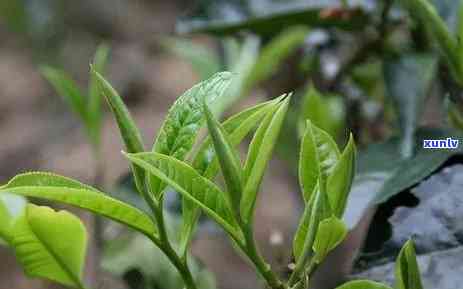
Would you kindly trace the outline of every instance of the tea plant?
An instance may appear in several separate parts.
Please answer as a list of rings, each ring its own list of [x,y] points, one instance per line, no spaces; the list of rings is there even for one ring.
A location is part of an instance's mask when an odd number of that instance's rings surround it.
[[[299,179],[305,209],[293,242],[294,269],[287,281],[273,271],[261,254],[254,238],[254,211],[259,189],[288,109],[291,95],[284,95],[245,110],[220,123],[209,108],[220,102],[232,79],[232,74],[227,72],[218,73],[187,91],[175,102],[169,111],[151,150],[145,150],[140,134],[120,96],[93,67],[90,74],[97,84],[98,90],[106,99],[116,119],[125,147],[124,156],[129,160],[137,189],[151,210],[149,215],[90,186],[56,174],[41,172],[32,172],[17,175],[0,188],[0,192],[55,201],[81,208],[123,224],[144,235],[162,251],[179,272],[187,289],[198,288],[190,269],[188,250],[201,212],[205,213],[222,227],[238,250],[246,256],[271,289],[308,288],[313,274],[328,254],[342,242],[348,233],[342,220],[355,171],[356,149],[352,135],[342,152],[330,135],[309,121],[305,124],[299,159]],[[50,208],[29,204],[22,216],[14,220],[3,214],[4,209],[0,207],[1,233],[15,252],[27,275],[49,279],[73,288],[86,288],[82,280],[82,271],[87,243],[86,230],[79,219],[66,211],[57,212]],[[410,240],[403,248],[397,260],[397,287],[401,289],[422,289],[413,244]],[[178,238],[168,237],[163,206],[164,192],[169,186],[183,197],[183,224]],[[345,283],[338,289],[390,288],[374,281],[361,280]],[[257,126],[246,157],[243,163],[236,150],[236,146]],[[210,134],[194,153],[190,153],[195,143],[198,132],[205,123]],[[213,182],[220,170],[224,180],[224,189]]]

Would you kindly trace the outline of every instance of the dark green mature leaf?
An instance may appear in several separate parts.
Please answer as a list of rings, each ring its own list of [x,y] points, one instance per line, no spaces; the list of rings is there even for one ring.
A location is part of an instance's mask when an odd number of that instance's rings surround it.
[[[419,54],[406,54],[394,59],[390,59],[384,63],[384,75],[386,87],[389,96],[393,98],[398,114],[399,125],[402,139],[402,143],[401,152],[404,157],[411,157],[413,153],[415,131],[422,113],[422,109],[424,105],[426,96],[427,96],[433,79],[435,77],[437,65],[436,59],[433,55]]]
[[[100,134],[102,118],[103,114],[101,108],[101,98],[102,96],[99,90],[98,81],[95,74],[91,74],[88,88],[87,115],[88,119],[89,119],[88,123],[90,126],[91,139],[96,146],[100,145],[100,141],[101,135]],[[99,45],[95,53],[93,61],[93,69],[101,75],[104,75],[108,59],[109,53],[109,47],[103,44]]]
[[[450,124],[461,131],[463,131],[463,113],[459,111],[456,105],[450,102],[448,104],[448,116]]]
[[[283,3],[270,1],[265,1],[263,6],[262,1],[236,1],[232,2],[220,1],[204,1],[202,2],[210,7],[203,6],[199,14],[179,22],[177,30],[182,33],[198,32],[215,34],[220,36],[232,34],[242,31],[249,31],[257,34],[269,36],[281,32],[284,28],[296,25],[305,25],[311,27],[334,27],[347,30],[359,29],[365,26],[368,22],[368,17],[365,11],[359,8],[343,9],[342,17],[338,14],[333,13],[333,15],[329,14],[331,8],[338,8],[340,5],[340,1],[332,0],[334,1],[315,1],[305,2],[302,7],[300,1],[287,1]]]
[[[413,241],[409,240],[403,247],[399,254],[398,258],[397,258],[395,271],[396,275],[396,283],[397,289],[423,289],[420,274],[419,268],[417,263],[415,251]]]
[[[196,139],[197,134],[199,130],[205,122],[202,106],[204,102],[213,108],[214,102],[220,100],[232,80],[232,74],[229,72],[222,72],[216,74],[210,78],[194,86],[179,97],[170,109],[153,146],[153,152],[155,152],[171,156],[182,161],[191,149]],[[149,182],[151,192],[158,198],[166,186],[156,176],[150,175]]]
[[[247,91],[256,84],[266,79],[275,73],[283,61],[301,45],[305,39],[309,31],[308,27],[298,26],[288,28],[283,31],[268,44],[263,47],[255,64],[249,74],[244,85],[244,90]]]
[[[88,117],[87,112],[86,101],[83,94],[73,80],[63,71],[47,66],[41,67],[41,72],[50,83],[55,89],[62,98],[69,104],[71,108],[82,120],[86,125],[88,122]]]
[[[340,157],[339,149],[333,139],[324,131],[313,125],[311,121],[308,119],[305,132],[302,140],[300,157],[299,162],[299,180],[305,202],[308,202],[312,195],[317,184],[320,178],[324,183],[333,170]]]
[[[462,155],[463,153],[461,146],[457,149],[423,149],[423,140],[436,139],[445,139],[450,136],[461,141],[462,137],[457,131],[444,129],[439,129],[419,128],[416,134],[416,144],[414,157],[410,159],[405,159],[397,152],[400,151],[400,143],[399,139],[395,137],[383,143],[370,144],[367,148],[360,151],[357,166],[357,171],[351,191],[349,199],[349,204],[344,215],[346,222],[350,228],[356,225],[362,214],[364,209],[372,205],[383,203],[395,195],[405,190],[414,186],[434,172],[453,156]]]
[[[135,164],[141,167],[151,174],[153,174],[162,181],[169,185],[183,196],[200,207],[212,218],[226,230],[230,234],[235,238],[240,238],[236,225],[236,221],[234,218],[230,208],[225,200],[225,194],[213,183],[201,175],[187,164],[172,157],[154,152],[149,153],[127,154],[127,158]]]
[[[240,161],[237,153],[233,147],[225,130],[213,115],[211,111],[208,108],[206,104],[204,104],[204,110],[206,117],[208,128],[215,150],[227,188],[227,193],[226,195],[230,206],[233,210],[236,216],[239,216],[239,210],[242,191],[243,187],[242,178],[242,171]]]
[[[85,289],[81,280],[87,244],[87,237],[85,227],[78,218],[68,212],[62,211],[56,212],[52,209],[48,207],[41,207],[29,204],[26,209],[24,216],[17,221],[12,230],[13,239],[12,244],[18,259],[28,276],[45,278],[74,288]]]
[[[333,170],[327,181],[328,195],[333,212],[333,214],[341,219],[345,210],[350,190],[354,179],[356,163],[356,150],[354,140],[351,133],[348,143],[345,148]]]
[[[49,173],[33,172],[18,175],[12,179],[5,185],[0,188],[0,193],[8,193],[60,202],[84,209],[109,218],[113,220],[133,228],[152,238],[156,238],[157,234],[153,223],[148,215],[129,205],[120,201],[114,199],[89,186],[68,178]]]
[[[258,191],[264,175],[268,163],[272,156],[273,150],[277,140],[284,121],[289,104],[290,96],[287,96],[282,102],[275,106],[276,110],[268,113],[257,130],[251,142],[248,154],[244,169],[244,174],[243,179],[245,184],[240,205],[241,218],[246,222],[251,222],[252,216],[254,209]]]
[[[126,148],[129,153],[135,153],[144,151],[144,145],[140,133],[123,101],[117,92],[104,77],[93,68],[91,70],[91,75],[95,78],[102,93],[106,99],[114,115],[118,125],[122,139],[123,139]],[[142,169],[133,166],[132,170],[134,174],[136,186],[139,192],[143,192],[145,188],[144,186],[145,182],[145,176]]]
[[[358,280],[354,281],[351,281],[344,284],[336,288],[337,289],[392,289],[392,288],[386,285],[377,282],[366,280]]]
[[[318,228],[313,246],[313,250],[315,254],[313,258],[316,263],[319,264],[324,260],[328,253],[338,246],[345,238],[348,231],[346,226],[341,220],[336,217],[332,216],[332,217],[322,220],[318,226]]]
[[[237,114],[226,120],[222,125],[225,131],[228,133],[230,142],[232,146],[237,146],[243,139],[260,121],[269,111],[275,105],[281,100],[278,97],[277,99],[256,105]],[[202,175],[207,178],[212,180],[216,175],[219,169],[218,160],[209,136],[202,144],[192,163],[194,168]],[[180,244],[181,252],[186,252],[186,248],[192,237],[200,212],[197,206],[183,197],[183,225],[180,240]]]

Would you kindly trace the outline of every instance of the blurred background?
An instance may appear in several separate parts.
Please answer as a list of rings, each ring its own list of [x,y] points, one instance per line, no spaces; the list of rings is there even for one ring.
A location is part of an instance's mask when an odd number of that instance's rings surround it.
[[[195,1],[177,0],[92,0],[70,1],[46,0],[1,0],[0,5],[0,179],[2,184],[19,172],[41,170],[56,172],[102,188],[109,194],[141,206],[128,173],[128,163],[119,152],[123,148],[115,122],[103,102],[100,117],[101,128],[93,136],[69,103],[69,94],[76,93],[86,96],[89,83],[89,63],[101,59],[101,70],[123,97],[142,132],[146,145],[150,146],[171,104],[189,87],[219,71],[234,71],[236,80],[218,110],[225,117],[242,108],[293,91],[292,104],[274,158],[266,175],[257,210],[256,235],[263,252],[278,273],[286,276],[290,271],[292,239],[303,207],[297,179],[299,141],[305,120],[309,119],[330,133],[342,148],[352,130],[359,148],[358,172],[345,218],[351,230],[348,238],[318,271],[315,280],[317,288],[331,288],[354,275],[392,283],[392,262],[404,241],[414,236],[427,288],[456,289],[462,281],[463,239],[463,172],[461,149],[432,154],[422,149],[422,139],[460,137],[462,128],[460,86],[452,79],[446,62],[426,28],[411,19],[398,1],[384,0],[199,0]],[[109,222],[96,221],[89,215],[71,208],[84,220],[93,237],[88,255],[86,277],[92,288],[163,289],[182,288],[178,277],[159,252],[144,240]],[[194,242],[195,270],[203,288],[248,289],[263,287],[250,265],[234,252],[226,237],[211,221],[204,219]],[[0,244],[0,289],[24,289],[61,288],[55,284],[25,278],[11,251]],[[460,0],[436,0],[431,2],[452,32],[458,29]],[[177,195],[171,192],[167,202],[174,235],[180,212]],[[11,196],[0,199],[12,211],[20,211],[25,200]],[[56,83],[56,78],[67,80],[65,88]],[[241,146],[244,152],[249,139]]]

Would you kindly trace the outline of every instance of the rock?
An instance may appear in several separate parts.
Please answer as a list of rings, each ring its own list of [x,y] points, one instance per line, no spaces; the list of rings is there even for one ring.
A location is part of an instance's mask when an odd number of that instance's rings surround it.
[[[405,242],[411,237],[415,239],[417,254],[429,253],[441,250],[452,248],[463,245],[463,224],[461,221],[463,217],[463,165],[458,164],[445,168],[416,187],[412,192],[419,200],[419,204],[414,208],[404,207],[397,208],[393,215],[389,220],[392,226],[392,238],[384,244],[387,252],[397,253]]]
[[[385,260],[389,260],[385,264],[372,267],[354,276],[357,278],[365,278],[387,283],[392,285],[395,281],[394,273],[395,259],[401,247],[409,238],[414,237],[423,284],[425,288],[454,289],[460,288],[463,281],[463,275],[460,270],[463,266],[463,225],[461,221],[463,217],[463,165],[457,164],[445,168],[424,181],[411,191],[419,199],[419,203],[415,208],[403,207],[397,208],[389,220],[392,226],[392,236],[384,245]]]
[[[427,288],[452,289],[460,289],[463,282],[463,274],[461,274],[461,268],[463,268],[463,247],[459,247],[453,249],[435,252],[417,257],[422,277],[424,287]],[[355,276],[355,278],[364,278],[387,283],[393,285],[395,281],[394,272],[395,263],[391,262],[384,265],[371,268]]]

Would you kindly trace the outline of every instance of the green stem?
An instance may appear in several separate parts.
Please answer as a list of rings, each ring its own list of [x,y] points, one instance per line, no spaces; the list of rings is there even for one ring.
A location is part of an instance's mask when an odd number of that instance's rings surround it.
[[[272,271],[270,266],[264,259],[258,250],[256,244],[253,231],[251,226],[244,224],[242,226],[245,239],[245,244],[241,244],[242,249],[248,256],[255,266],[257,270],[266,281],[269,287],[273,289],[286,289],[286,287],[276,274]]]
[[[162,198],[157,205],[151,196],[145,196],[149,199],[146,201],[150,204],[150,208],[152,209],[159,233],[159,239],[152,239],[153,242],[159,247],[172,263],[176,268],[183,280],[187,289],[197,289],[194,279],[190,270],[187,262],[187,258],[182,259],[176,252],[173,248],[169,240],[165,224],[165,221],[162,206]]]

